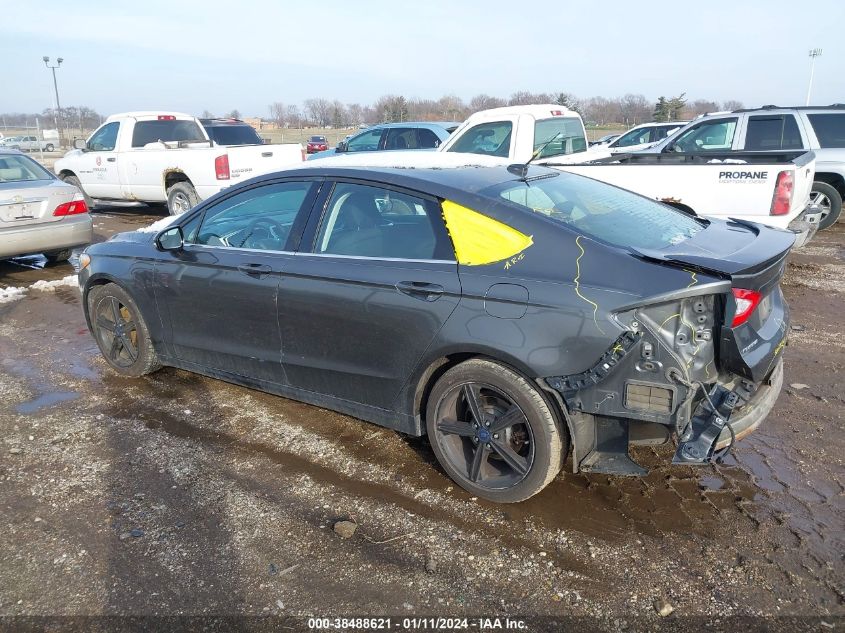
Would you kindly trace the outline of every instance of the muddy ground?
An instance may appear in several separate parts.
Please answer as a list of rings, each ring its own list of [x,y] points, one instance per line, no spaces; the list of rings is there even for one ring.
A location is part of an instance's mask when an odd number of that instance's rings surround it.
[[[10,616],[157,615],[348,616],[356,615],[529,616],[529,630],[560,630],[559,616],[597,616],[607,630],[645,630],[670,623],[698,631],[701,616],[721,621],[728,630],[780,623],[788,630],[841,630],[845,625],[845,436],[842,371],[845,364],[845,225],[840,224],[791,257],[785,287],[794,323],[785,355],[786,386],[773,413],[753,436],[739,444],[728,464],[695,468],[670,466],[671,446],[637,449],[633,457],[652,470],[644,479],[562,473],[543,493],[522,504],[501,507],[471,497],[447,479],[426,443],[348,417],[170,368],[141,379],[122,379],[107,368],[85,326],[78,291],[70,286],[28,291],[23,299],[0,305],[0,617],[0,627],[12,629],[26,622]],[[70,263],[42,270],[38,258],[0,263],[0,286],[28,286],[40,279],[60,279],[74,272]],[[104,208],[94,214],[98,238],[155,221],[161,211],[132,206]],[[337,520],[355,521],[358,530],[346,540],[332,530]],[[307,620],[267,619],[303,629]],[[798,616],[798,621],[761,620],[757,617]],[[666,603],[675,611],[663,618],[655,611]]]

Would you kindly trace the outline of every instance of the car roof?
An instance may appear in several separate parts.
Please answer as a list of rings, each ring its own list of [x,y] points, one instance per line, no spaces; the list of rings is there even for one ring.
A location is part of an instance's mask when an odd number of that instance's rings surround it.
[[[248,126],[250,125],[239,119],[231,118],[202,118],[198,120],[205,127],[211,127],[231,125]]]
[[[505,159],[475,154],[404,151],[389,152],[369,152],[338,158],[329,158],[258,177],[256,181],[267,180],[287,176],[350,178],[375,181],[419,190],[439,197],[463,201],[478,191],[497,184],[520,181],[520,176],[508,171],[509,162]],[[527,173],[528,178],[539,176],[558,176],[562,172],[537,165],[529,165]]]
[[[0,147],[0,155],[15,155],[28,156],[19,150],[11,148]]]
[[[787,106],[765,105],[758,108],[744,108],[731,111],[733,113],[757,112],[762,111],[792,111],[796,110],[805,111],[819,110],[820,111],[841,110],[845,110],[845,104],[839,103],[834,103],[834,104],[823,106]]]
[[[471,119],[489,119],[498,117],[525,114],[531,115],[537,119],[543,119],[562,116],[579,116],[577,112],[564,106],[550,103],[551,104],[537,104],[506,106],[485,110],[471,115]],[[551,114],[558,111],[561,114]]]
[[[444,129],[455,128],[461,124],[457,122],[438,122],[424,121],[420,122],[416,121],[410,121],[408,122],[398,122],[377,124],[369,127],[365,130],[362,130],[362,132],[374,129],[393,128],[405,128],[409,127],[426,128],[439,128]]]
[[[175,117],[178,119],[192,119],[196,118],[192,115],[184,113],[171,111],[157,110],[159,111],[136,111],[113,114],[106,118],[106,122],[111,122],[123,118],[141,118],[162,116]]]

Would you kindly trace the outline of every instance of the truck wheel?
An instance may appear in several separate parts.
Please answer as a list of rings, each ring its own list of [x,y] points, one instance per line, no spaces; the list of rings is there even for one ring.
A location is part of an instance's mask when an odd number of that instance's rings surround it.
[[[539,391],[530,382],[503,365],[486,360],[472,359],[450,369],[439,379],[431,391],[425,413],[427,433],[437,459],[453,480],[472,494],[500,503],[512,503],[525,500],[542,490],[560,471],[567,452],[567,436],[559,427],[550,406]]]
[[[199,199],[195,189],[190,182],[178,182],[170,187],[167,191],[167,205],[170,215],[180,215],[188,211],[199,203]]]
[[[49,152],[53,152],[54,150],[54,145],[52,144],[47,144],[45,148],[44,147],[45,151]]]
[[[838,191],[832,186],[824,182],[816,181],[813,184],[810,196],[810,202],[819,205],[822,210],[822,217],[819,224],[819,229],[826,229],[833,225],[839,218],[842,208],[842,198]]]
[[[93,201],[84,190],[78,178],[74,175],[64,175],[59,177],[63,182],[76,187],[82,192],[86,205],[89,209],[93,209]]]

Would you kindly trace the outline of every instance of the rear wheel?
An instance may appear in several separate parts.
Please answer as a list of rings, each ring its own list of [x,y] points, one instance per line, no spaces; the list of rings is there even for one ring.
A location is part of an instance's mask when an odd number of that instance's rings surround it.
[[[559,428],[548,403],[532,384],[505,366],[487,360],[473,359],[450,369],[436,383],[430,395],[426,412],[427,431],[433,449],[441,465],[458,484],[473,494],[499,503],[511,503],[525,500],[542,490],[560,471],[567,451],[567,439]]]
[[[810,200],[811,204],[817,204],[822,209],[822,217],[819,224],[819,229],[825,229],[833,225],[839,218],[842,208],[842,197],[834,187],[824,182],[816,181],[813,184],[810,196]]]
[[[54,145],[52,144],[47,144],[44,149],[48,152],[53,152],[54,150]]]
[[[81,183],[78,178],[74,175],[61,175],[60,178],[62,181],[70,185],[77,187],[83,195],[86,205],[89,209],[93,209],[93,201],[83,189]]]
[[[171,215],[180,215],[188,211],[199,203],[199,198],[193,185],[189,182],[178,182],[171,186],[167,191],[167,204],[168,210]]]
[[[110,366],[122,375],[136,377],[155,371],[161,367],[146,325],[133,299],[118,285],[111,283],[95,287],[89,292],[88,301],[89,316],[95,339],[102,354]]]

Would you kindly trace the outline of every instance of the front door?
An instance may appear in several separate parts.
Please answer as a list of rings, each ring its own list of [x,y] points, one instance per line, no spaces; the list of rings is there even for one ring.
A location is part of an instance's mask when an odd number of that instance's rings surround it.
[[[403,385],[460,300],[460,286],[454,253],[443,223],[439,202],[414,194],[361,183],[339,182],[335,184],[322,213],[312,216],[301,249],[286,268],[280,289],[279,318],[283,341],[283,363],[289,384],[302,389],[391,410]]]
[[[117,199],[121,197],[121,189],[118,168],[119,155],[116,149],[121,122],[114,121],[106,124],[99,128],[90,138],[86,148],[79,160],[81,166],[77,175],[84,190],[90,197],[96,198]]]
[[[279,280],[293,255],[288,250],[295,233],[292,229],[300,212],[308,213],[318,185],[316,181],[289,181],[256,186],[227,197],[189,219],[183,226],[186,242],[183,250],[163,255],[164,261],[157,264],[157,300],[165,318],[170,324],[170,347],[174,356],[181,361],[250,378],[284,384],[284,374],[281,364],[281,338],[277,318]]]

